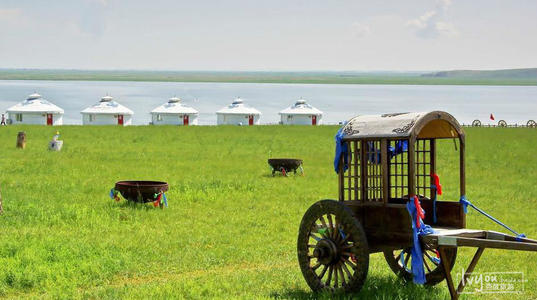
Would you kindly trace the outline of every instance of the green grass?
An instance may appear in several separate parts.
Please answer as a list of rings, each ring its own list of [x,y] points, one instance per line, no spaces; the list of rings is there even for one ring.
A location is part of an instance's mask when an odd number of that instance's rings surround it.
[[[307,208],[317,200],[337,197],[337,179],[332,169],[334,127],[257,126],[253,127],[96,127],[64,126],[59,128],[65,144],[62,152],[48,152],[45,147],[57,128],[34,126],[21,127],[0,127],[0,185],[5,213],[0,216],[0,297],[21,298],[274,298],[317,298],[307,287],[299,269],[296,257],[296,238],[300,221]],[[474,203],[531,237],[536,237],[537,203],[535,180],[537,173],[537,130],[468,128],[467,196]],[[445,283],[429,288],[403,283],[392,274],[381,255],[375,253],[371,258],[368,278],[362,292],[355,296],[366,299],[439,299],[449,297]],[[486,250],[476,272],[522,271],[527,279],[524,294],[503,296],[513,299],[537,298],[537,257],[533,253]],[[123,179],[165,180],[171,185],[168,194],[170,207],[162,210],[149,206],[117,203],[107,197],[115,182]],[[457,155],[450,140],[440,143],[439,170],[445,193],[442,199],[457,199]],[[305,176],[271,177],[265,160],[270,151],[273,155],[304,158]],[[501,230],[497,226],[472,211],[468,216],[468,227]],[[456,271],[468,264],[472,254],[470,249],[460,249]],[[26,131],[28,141],[26,150],[15,149],[17,131]]]
[[[230,82],[253,83],[294,83],[317,84],[401,84],[424,85],[537,85],[537,78],[534,76],[518,77],[510,73],[505,73],[505,76],[499,75],[495,77],[487,76],[449,76],[445,77],[423,76],[416,72],[401,73],[393,72],[358,72],[344,71],[338,72],[334,71],[318,72],[311,71],[307,72],[262,72],[246,71],[242,72],[228,71],[145,71],[123,70],[114,71],[100,70],[50,70],[28,69],[0,69],[0,80],[70,80],[93,81],[144,81],[167,82]]]

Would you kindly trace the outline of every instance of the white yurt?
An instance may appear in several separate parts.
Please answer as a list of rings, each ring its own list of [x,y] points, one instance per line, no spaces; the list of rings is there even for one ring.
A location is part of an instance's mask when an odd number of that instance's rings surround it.
[[[132,124],[132,119],[133,111],[122,105],[113,100],[113,97],[109,96],[105,96],[96,104],[81,111],[82,117],[82,121],[83,125],[115,125],[126,126]]]
[[[295,104],[279,112],[281,119],[281,123],[285,125],[318,125],[322,124],[322,117],[323,113],[318,109],[306,103],[305,99],[300,99],[295,102]]]
[[[223,108],[216,112],[217,116],[217,125],[259,125],[260,118],[261,114],[258,110],[252,107],[248,106],[244,104],[242,99],[237,98],[228,106]]]
[[[42,96],[36,93],[35,93],[28,96],[26,100],[7,109],[8,116],[7,121],[10,124],[23,124],[46,125],[63,125],[63,118],[64,110],[42,98]]]
[[[152,125],[198,125],[198,111],[191,107],[182,104],[181,99],[176,97],[171,97],[168,102],[161,105],[151,111],[152,119]]]

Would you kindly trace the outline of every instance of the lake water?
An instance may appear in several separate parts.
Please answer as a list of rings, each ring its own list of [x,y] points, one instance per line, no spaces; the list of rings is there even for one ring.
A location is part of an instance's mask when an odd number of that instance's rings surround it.
[[[88,81],[22,81],[0,81],[0,112],[25,99],[29,94],[36,92],[65,110],[64,124],[81,124],[81,110],[99,101],[102,96],[109,94],[119,102],[134,111],[133,124],[138,125],[148,124],[150,120],[150,111],[175,95],[183,99],[183,103],[193,107],[199,111],[199,125],[216,125],[216,111],[232,102],[235,97],[242,97],[244,101],[262,112],[261,123],[277,123],[279,119],[278,112],[294,103],[301,96],[311,104],[324,112],[323,121],[330,124],[335,124],[360,114],[374,114],[409,111],[443,110],[451,113],[462,123],[469,123],[475,119],[480,119],[484,124],[491,123],[488,116],[493,113],[497,121],[503,119],[510,123],[524,124],[530,119],[537,119],[537,86],[481,86],[385,85],[288,84],[240,83],[193,83],[171,82],[110,82]]]

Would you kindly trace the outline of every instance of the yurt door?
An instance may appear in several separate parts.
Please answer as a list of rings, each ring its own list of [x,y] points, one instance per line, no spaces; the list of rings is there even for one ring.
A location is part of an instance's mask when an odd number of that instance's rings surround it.
[[[47,125],[53,125],[53,115],[51,114],[47,114]]]
[[[312,125],[316,126],[315,125],[317,124],[317,120],[316,115],[313,115],[312,118]]]
[[[118,125],[123,125],[124,123],[123,119],[123,115],[118,115]]]
[[[189,116],[187,115],[183,115],[183,125],[189,125]]]
[[[251,125],[249,126],[254,125],[254,116],[253,115],[249,115],[249,125]]]

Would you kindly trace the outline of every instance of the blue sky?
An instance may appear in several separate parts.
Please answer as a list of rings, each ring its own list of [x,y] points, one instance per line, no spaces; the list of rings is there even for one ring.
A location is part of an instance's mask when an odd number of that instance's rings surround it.
[[[444,0],[362,1],[327,0],[215,1],[69,0],[30,1],[26,0],[0,0],[0,68],[142,69],[171,70],[412,70],[485,69],[537,67],[537,1],[509,0]]]

